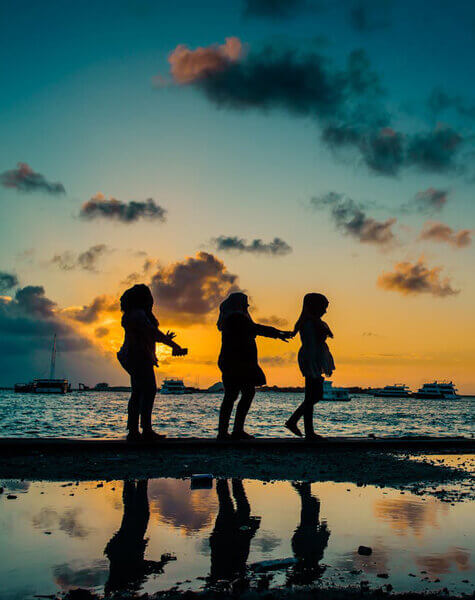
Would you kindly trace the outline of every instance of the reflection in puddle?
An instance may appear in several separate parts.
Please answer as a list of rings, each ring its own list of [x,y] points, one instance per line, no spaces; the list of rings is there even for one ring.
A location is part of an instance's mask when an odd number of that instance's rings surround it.
[[[263,581],[272,587],[316,584],[321,585],[357,585],[366,578],[374,588],[388,582],[398,591],[435,591],[446,587],[452,592],[472,593],[473,587],[468,582],[473,566],[471,543],[475,518],[470,502],[451,506],[431,497],[424,497],[389,489],[330,482],[310,483],[280,482],[269,484],[255,480],[221,479],[213,482],[212,489],[191,489],[189,480],[155,479],[123,482],[88,482],[80,484],[1,482],[7,491],[17,491],[17,498],[9,500],[6,493],[0,495],[0,536],[10,542],[0,546],[0,587],[3,591],[2,600],[15,600],[81,587],[112,595],[117,591],[152,593],[177,586],[181,589],[231,589],[261,586]],[[357,553],[360,545],[371,546],[372,554],[365,556]]]

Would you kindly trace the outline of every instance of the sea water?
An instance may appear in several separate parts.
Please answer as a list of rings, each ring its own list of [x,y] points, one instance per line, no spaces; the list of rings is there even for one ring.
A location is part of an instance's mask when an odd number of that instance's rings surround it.
[[[355,397],[349,402],[321,402],[315,408],[315,429],[319,434],[333,436],[398,436],[405,435],[458,436],[473,437],[475,408],[475,398],[464,397],[453,400],[426,400],[410,398],[378,398],[363,395]],[[126,427],[128,392],[73,392],[65,395],[17,394],[12,391],[0,391],[0,437],[72,437],[123,438]],[[157,395],[153,415],[154,427],[173,437],[214,437],[216,433],[221,394],[200,393],[181,395]],[[303,394],[263,392],[256,395],[248,416],[247,430],[260,437],[284,437],[292,435],[283,427],[286,420],[303,398]]]

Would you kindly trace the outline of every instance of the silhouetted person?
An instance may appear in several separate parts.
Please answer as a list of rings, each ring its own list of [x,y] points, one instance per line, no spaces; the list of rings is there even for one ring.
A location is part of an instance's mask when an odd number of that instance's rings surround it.
[[[238,292],[230,294],[220,305],[220,313],[217,325],[222,334],[222,346],[218,361],[218,365],[222,373],[222,379],[224,387],[224,396],[220,411],[218,431],[218,439],[229,439],[228,428],[233,406],[241,392],[241,398],[237,406],[232,437],[238,439],[245,439],[254,437],[244,431],[244,422],[255,394],[255,387],[265,385],[266,381],[264,373],[258,364],[257,347],[255,339],[258,335],[271,338],[276,338],[285,341],[291,336],[291,332],[285,332],[272,327],[254,323],[248,311],[248,297],[243,293]]]
[[[123,494],[123,516],[120,528],[113,536],[106,546],[104,553],[110,562],[109,578],[105,585],[105,595],[120,591],[135,592],[140,590],[148,575],[162,573],[164,567],[169,559],[163,557],[161,561],[153,561],[145,560],[144,556],[148,540],[144,539],[149,521],[149,507],[147,490],[148,480],[141,480],[136,483],[132,481],[124,481]]]
[[[304,400],[284,425],[296,435],[301,438],[302,434],[298,426],[298,422],[303,415],[305,435],[306,439],[316,439],[322,437],[314,433],[313,420],[313,406],[323,398],[323,374],[330,376],[335,368],[333,358],[325,340],[333,335],[329,327],[321,318],[325,313],[329,303],[326,297],[321,294],[310,293],[305,295],[301,314],[294,327],[294,335],[299,331],[302,345],[299,351],[298,358],[299,367],[305,379],[305,395]]]
[[[292,538],[292,549],[297,562],[290,570],[287,577],[287,584],[304,585],[311,584],[323,574],[325,568],[318,563],[323,559],[324,551],[327,546],[330,533],[326,524],[319,521],[320,503],[318,499],[311,495],[311,483],[293,483],[293,487],[297,490],[301,500],[301,511],[300,522]]]
[[[250,516],[251,509],[241,480],[232,479],[232,492],[236,505],[235,507],[231,497],[227,478],[216,481],[216,490],[219,504],[219,508],[214,529],[210,537],[211,559],[211,567],[208,583],[213,584],[220,580],[232,581],[239,577],[243,578],[246,573],[246,565],[250,550],[251,541],[260,525],[260,517]]]
[[[159,324],[152,311],[153,305],[153,298],[150,290],[145,284],[138,284],[129,289],[121,296],[120,304],[123,314],[121,323],[125,331],[125,337],[123,345],[117,355],[120,363],[130,376],[132,391],[128,406],[128,440],[133,441],[142,439],[151,440],[157,439],[165,436],[155,433],[152,429],[152,410],[157,389],[154,371],[154,366],[158,365],[155,349],[156,343],[162,343],[172,348],[174,356],[181,356],[187,354],[187,349],[183,349],[173,341],[175,334],[169,331],[165,334],[158,329]],[[139,416],[143,434],[139,433]]]

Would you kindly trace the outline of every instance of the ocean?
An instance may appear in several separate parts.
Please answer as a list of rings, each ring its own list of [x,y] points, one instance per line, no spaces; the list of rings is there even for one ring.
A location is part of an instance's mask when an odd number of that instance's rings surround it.
[[[364,395],[355,397],[349,402],[322,402],[315,407],[315,430],[322,435],[335,436],[413,436],[417,435],[473,437],[475,398],[463,397],[453,400],[425,400],[410,398],[378,398]],[[125,433],[129,392],[74,392],[64,395],[17,394],[12,391],[0,391],[0,437],[13,437],[122,438]],[[173,437],[215,437],[221,394],[198,393],[178,396],[157,394],[153,415],[155,429]],[[292,437],[283,424],[303,398],[303,394],[263,392],[257,393],[248,417],[247,430],[259,437]]]

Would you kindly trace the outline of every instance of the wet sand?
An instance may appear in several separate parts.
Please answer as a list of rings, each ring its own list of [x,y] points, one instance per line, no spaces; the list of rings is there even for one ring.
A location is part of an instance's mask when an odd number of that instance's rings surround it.
[[[469,478],[474,471],[475,454],[472,448],[428,452],[420,451],[392,451],[362,448],[357,451],[347,448],[329,447],[318,450],[296,444],[279,447],[231,446],[192,447],[167,445],[138,447],[122,445],[118,452],[113,445],[99,449],[78,451],[51,446],[46,450],[24,447],[21,453],[0,451],[0,478],[57,481],[114,480],[156,478],[163,477],[186,478],[198,473],[208,473],[215,477],[227,477],[257,479],[265,481],[288,480],[351,482],[361,485],[387,486],[419,494],[428,493],[446,501],[475,499],[475,489]]]

